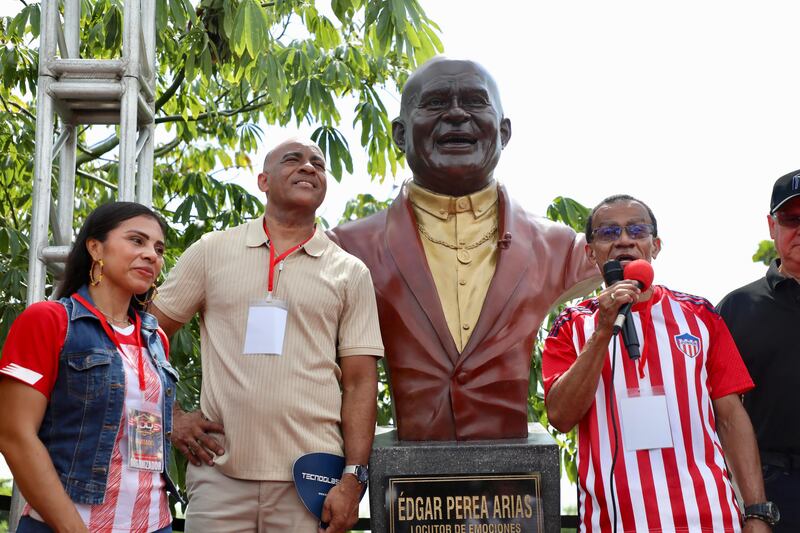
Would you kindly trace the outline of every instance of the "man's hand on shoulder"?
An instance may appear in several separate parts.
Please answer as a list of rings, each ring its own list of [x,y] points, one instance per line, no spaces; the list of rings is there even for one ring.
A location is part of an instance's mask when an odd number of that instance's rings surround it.
[[[174,447],[184,455],[193,465],[200,466],[202,462],[210,466],[214,464],[214,456],[222,455],[225,451],[218,440],[209,433],[225,434],[222,424],[208,420],[199,410],[187,412],[180,409],[177,404],[173,410],[173,428],[170,438]]]
[[[329,524],[327,528],[320,528],[319,533],[344,533],[354,526],[358,519],[358,511],[361,494],[362,486],[352,474],[345,474],[339,484],[330,490],[325,500],[321,518],[323,523]]]

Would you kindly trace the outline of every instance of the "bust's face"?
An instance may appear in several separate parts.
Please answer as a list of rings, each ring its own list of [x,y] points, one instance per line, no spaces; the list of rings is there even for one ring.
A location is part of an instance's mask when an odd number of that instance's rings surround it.
[[[510,121],[502,117],[498,96],[488,74],[476,64],[466,61],[440,60],[414,74],[405,87],[401,117],[395,121],[393,133],[397,144],[404,151],[416,183],[435,192],[459,196],[477,191],[487,186],[493,178],[493,171],[499,160],[500,153],[510,137]]]

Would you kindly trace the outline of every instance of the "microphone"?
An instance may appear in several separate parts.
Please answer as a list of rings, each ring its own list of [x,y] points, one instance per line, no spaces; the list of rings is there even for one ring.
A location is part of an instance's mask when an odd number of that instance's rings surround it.
[[[650,263],[641,259],[630,262],[623,268],[620,262],[615,260],[607,261],[603,266],[603,272],[605,283],[609,286],[623,279],[636,280],[641,291],[646,291],[651,285],[654,278],[654,272]],[[628,319],[633,304],[629,302],[620,308],[614,324],[613,335],[617,335],[621,329],[624,343],[630,358],[636,361],[640,356],[639,343],[634,324]]]
[[[603,266],[603,277],[606,284],[609,287],[615,283],[624,279],[624,273],[623,268],[620,262],[616,260],[607,260]]]
[[[503,238],[499,239],[497,244],[498,248],[503,249],[507,249],[509,248],[511,243],[512,235],[509,231],[504,233]]]
[[[636,281],[640,290],[644,291],[650,288],[654,278],[654,272],[651,264],[644,260],[639,259],[631,262],[626,265],[623,270],[623,279]],[[618,333],[629,316],[633,303],[629,302],[621,307],[614,325],[614,334]]]

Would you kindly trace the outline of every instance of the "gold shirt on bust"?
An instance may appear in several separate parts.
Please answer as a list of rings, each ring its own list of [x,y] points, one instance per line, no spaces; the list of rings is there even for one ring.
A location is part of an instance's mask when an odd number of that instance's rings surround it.
[[[409,198],[413,209],[428,265],[432,275],[448,326],[459,352],[466,346],[479,317],[488,289],[496,268],[498,235],[498,202],[497,183],[493,181],[491,185],[473,194],[461,197],[454,197],[434,193],[411,182],[407,185]]]

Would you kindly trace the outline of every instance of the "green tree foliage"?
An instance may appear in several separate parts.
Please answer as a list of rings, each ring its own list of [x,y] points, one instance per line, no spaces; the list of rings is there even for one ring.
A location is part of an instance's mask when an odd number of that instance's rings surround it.
[[[332,176],[340,181],[344,171],[353,172],[351,148],[369,152],[368,173],[381,177],[396,171],[402,155],[391,145],[390,122],[380,96],[379,89],[400,87],[413,67],[442,50],[435,23],[428,19],[416,0],[332,0],[323,6],[312,0],[168,0],[156,2],[157,68],[156,107],[157,139],[153,197],[154,207],[165,216],[173,228],[168,237],[167,267],[203,233],[235,225],[260,213],[262,201],[224,178],[232,172],[254,172],[249,156],[263,142],[261,124],[308,124],[318,126],[313,136],[327,155]],[[31,205],[32,165],[34,155],[35,107],[41,10],[39,3],[21,2],[17,15],[0,19],[0,68],[4,77],[0,92],[0,342],[4,341],[10,324],[24,307]],[[76,227],[93,207],[115,197],[117,178],[115,148],[119,141],[111,128],[98,142],[97,128],[80,130],[76,191]],[[81,58],[108,58],[121,56],[123,2],[116,0],[81,0]],[[181,400],[190,404],[196,403],[196,324],[192,324],[175,338],[173,356],[184,371]],[[356,101],[354,125],[362,130],[361,147],[350,147],[336,127],[341,119],[336,103],[344,96]]]
[[[365,194],[361,193],[347,203],[339,224],[358,219],[374,214],[389,207],[391,199],[383,200],[378,200],[370,194]],[[394,424],[394,416],[385,363],[383,358],[378,363],[378,392],[377,403],[378,407],[377,416],[377,426],[389,426]]]
[[[752,257],[753,262],[760,262],[768,266],[769,266],[772,261],[777,258],[777,253],[773,241],[769,240],[761,240],[756,251]]]
[[[529,420],[537,421],[544,427],[548,429],[560,447],[562,468],[571,482],[576,484],[577,478],[577,437],[575,429],[566,434],[561,433],[549,425],[544,402],[544,392],[542,374],[542,353],[544,346],[544,341],[555,320],[561,312],[569,305],[577,302],[568,302],[552,310],[545,319],[538,333],[537,340],[532,356],[531,374],[529,388]],[[572,199],[564,197],[556,197],[547,209],[547,217],[555,221],[561,222],[571,227],[578,232],[584,231],[590,209]]]

